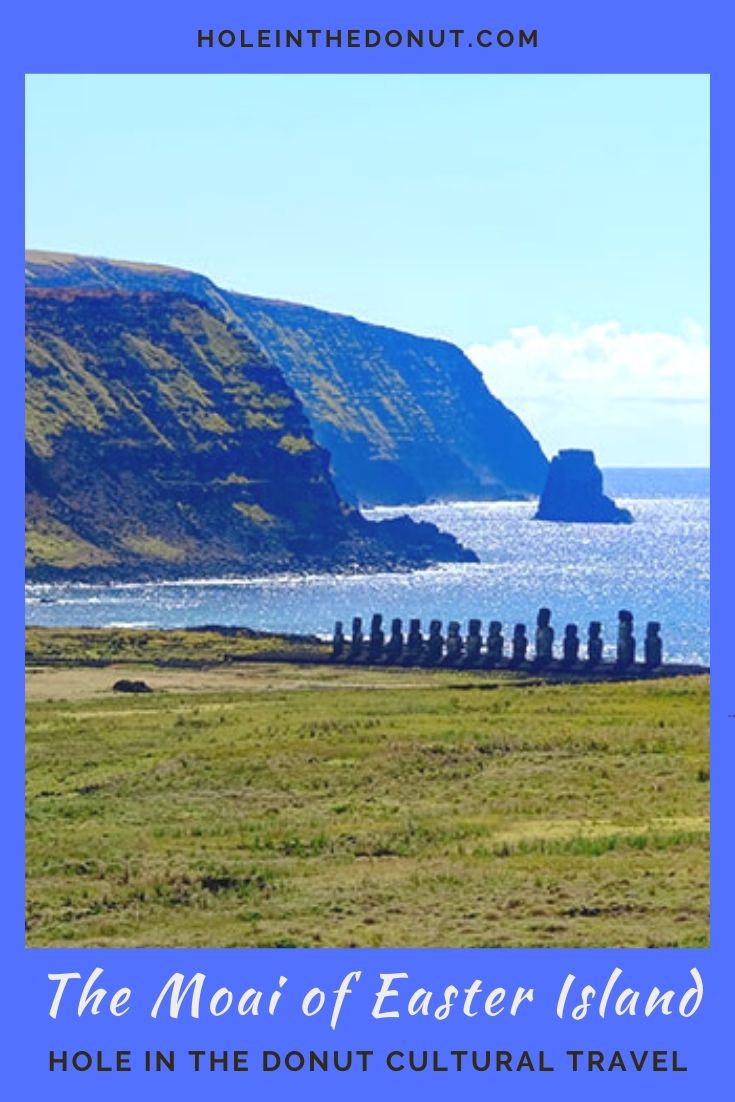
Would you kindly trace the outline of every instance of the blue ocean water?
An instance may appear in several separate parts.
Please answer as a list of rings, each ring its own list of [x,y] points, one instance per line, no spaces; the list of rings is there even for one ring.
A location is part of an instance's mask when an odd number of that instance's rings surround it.
[[[605,473],[605,489],[632,511],[636,522],[629,526],[551,524],[532,521],[533,503],[454,503],[369,510],[374,520],[403,513],[436,523],[476,550],[482,561],[477,564],[452,564],[409,573],[337,575],[317,574],[98,586],[64,584],[27,586],[26,611],[28,624],[63,626],[139,625],[168,627],[215,623],[278,631],[329,634],[336,618],[348,623],[353,616],[382,612],[386,618],[459,619],[501,620],[506,636],[518,620],[533,625],[538,606],[551,607],[558,638],[568,621],[584,627],[590,619],[602,620],[609,654],[619,607],[633,611],[641,641],[647,619],[660,620],[666,658],[686,662],[709,663],[709,471],[616,469]]]

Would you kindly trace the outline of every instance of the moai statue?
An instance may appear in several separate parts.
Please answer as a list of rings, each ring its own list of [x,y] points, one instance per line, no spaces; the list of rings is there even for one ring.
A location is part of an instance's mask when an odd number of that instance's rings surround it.
[[[653,669],[662,665],[663,656],[662,653],[662,641],[659,634],[661,625],[657,622],[648,622],[646,630],[646,635],[644,644],[645,660],[645,665],[647,669]]]
[[[577,624],[566,624],[563,642],[563,664],[566,668],[570,668],[577,663],[579,655],[580,641],[578,635]]]
[[[430,625],[429,634],[426,645],[425,661],[427,665],[436,665],[441,661],[443,652],[444,640],[441,632],[442,622],[438,620],[431,620]]]
[[[481,621],[478,619],[470,619],[468,627],[468,633],[466,641],[466,650],[465,665],[472,667],[479,665],[481,657],[482,640],[481,631]]]
[[[502,626],[499,621],[491,621],[489,625],[489,633],[487,637],[487,649],[485,661],[486,666],[490,668],[499,665],[503,656],[504,639],[501,633]]]
[[[420,619],[411,619],[409,623],[409,630],[406,643],[405,662],[409,664],[419,662],[423,655],[423,638]]]
[[[520,667],[526,659],[528,645],[528,641],[525,624],[517,623],[515,626],[512,641],[512,651],[510,663],[512,667]]]
[[[382,614],[374,614],[372,617],[368,649],[368,660],[372,662],[380,660],[383,656],[383,650],[385,638],[382,628]]]
[[[332,646],[332,658],[336,660],[342,657],[345,647],[345,637],[343,633],[343,625],[342,621],[336,621],[334,630]]]
[[[601,634],[602,626],[600,622],[593,621],[589,623],[587,646],[587,664],[591,669],[597,666],[602,662],[603,648],[603,640]]]
[[[389,662],[395,662],[401,659],[403,651],[403,645],[402,622],[400,618],[392,619],[391,630],[391,634],[386,645],[385,650],[386,660]]]
[[[351,661],[358,659],[362,656],[363,644],[362,621],[361,617],[354,617],[352,623],[352,633],[348,657]]]
[[[554,631],[550,624],[551,613],[548,608],[540,608],[537,617],[537,627],[535,637],[535,664],[540,667],[548,666],[553,658]]]
[[[445,660],[447,665],[456,665],[461,660],[464,648],[460,630],[461,624],[456,621],[450,621],[448,625],[448,633],[446,643],[446,649],[447,651]]]
[[[627,610],[620,610],[618,614],[617,663],[618,669],[627,669],[635,663],[636,641],[633,635],[633,614]]]

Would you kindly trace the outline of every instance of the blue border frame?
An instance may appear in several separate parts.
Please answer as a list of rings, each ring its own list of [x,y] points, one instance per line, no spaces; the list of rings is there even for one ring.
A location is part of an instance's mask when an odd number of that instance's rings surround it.
[[[6,19],[3,35],[6,158],[0,211],[6,244],[1,263],[6,363],[0,434],[7,534],[2,546],[5,628],[2,635],[5,713],[5,793],[0,809],[7,846],[2,924],[4,965],[0,1012],[6,1022],[0,1078],[10,1097],[70,1099],[174,1096],[184,1099],[212,1090],[220,1097],[286,1098],[401,1097],[408,1092],[429,1100],[455,1090],[468,1100],[501,1091],[504,1098],[619,1096],[677,1099],[710,1090],[717,1098],[728,1080],[729,996],[733,962],[730,913],[734,900],[729,873],[735,706],[727,665],[735,598],[729,575],[732,522],[728,512],[730,465],[727,442],[734,388],[724,330],[732,248],[732,155],[728,141],[733,79],[728,56],[734,20],[713,2],[607,0],[598,5],[580,0],[507,0],[486,12],[463,0],[442,6],[435,0],[366,4],[346,18],[335,0],[316,0],[307,10],[296,2],[254,0],[250,5],[130,0],[124,7],[74,0],[61,4],[35,1]],[[23,943],[23,563],[22,182],[23,74],[27,72],[694,72],[711,74],[713,214],[712,587],[712,754],[713,860],[711,948],[693,950],[27,950]],[[539,28],[539,48],[501,51],[316,50],[196,50],[195,29],[208,26],[522,26]],[[377,1053],[371,1073],[170,1073],[148,1074],[47,1073],[48,1049],[166,1049],[372,1049]],[[566,1048],[677,1050],[687,1074],[613,1073],[391,1073],[379,1065],[378,1053],[406,1048],[543,1050],[559,1070]],[[271,987],[285,974],[290,997],[314,985],[334,989],[348,971],[364,970],[334,1032],[321,1016],[308,1020],[285,995],[279,1018],[210,1018],[154,1021],[147,1015],[154,994],[173,971],[206,972],[212,987]],[[437,989],[483,977],[486,987],[534,986],[537,1000],[514,1017],[372,1020],[368,1011],[380,971],[409,971],[413,985]],[[617,966],[631,987],[685,987],[692,966],[703,975],[706,997],[694,1017],[557,1020],[555,997],[568,971],[598,987]],[[105,987],[133,986],[132,1008],[124,1018],[49,1016],[49,972],[90,970],[103,967]]]

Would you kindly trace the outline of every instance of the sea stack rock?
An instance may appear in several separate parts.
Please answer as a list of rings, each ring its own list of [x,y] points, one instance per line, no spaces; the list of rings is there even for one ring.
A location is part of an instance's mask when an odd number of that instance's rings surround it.
[[[604,494],[602,473],[595,463],[594,453],[590,450],[566,449],[560,451],[551,462],[546,483],[534,519],[549,521],[630,524],[634,519],[627,509],[617,507],[613,500]]]

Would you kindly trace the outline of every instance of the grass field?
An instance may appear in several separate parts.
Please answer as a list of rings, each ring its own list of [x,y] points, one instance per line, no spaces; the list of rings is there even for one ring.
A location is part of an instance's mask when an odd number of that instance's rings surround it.
[[[267,656],[275,651],[281,654],[329,654],[330,648],[310,637],[276,636],[243,628],[149,630],[137,628],[43,628],[31,627],[26,630],[26,662],[29,667],[58,664],[68,666],[113,662],[141,664],[216,665],[228,661]]]
[[[120,665],[97,669],[30,669],[27,739],[27,940],[30,945],[200,946],[697,946],[708,942],[708,680],[702,677],[625,684],[521,685],[492,675],[421,670],[338,669],[269,664],[172,670]],[[112,694],[110,685],[120,676],[144,677],[156,692],[142,696]]]

